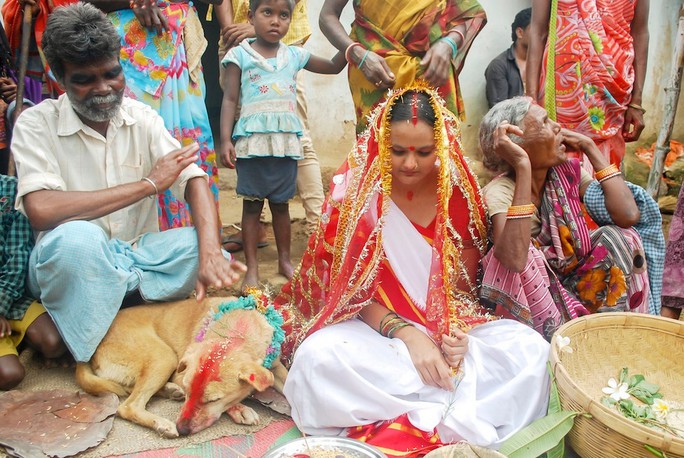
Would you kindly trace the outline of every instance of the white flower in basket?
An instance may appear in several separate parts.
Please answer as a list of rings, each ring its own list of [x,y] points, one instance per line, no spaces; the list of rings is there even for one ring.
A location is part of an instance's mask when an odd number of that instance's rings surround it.
[[[560,335],[556,335],[555,339],[557,347],[559,352],[569,353],[573,353],[573,349],[570,346],[570,337],[565,337],[559,334]]]
[[[661,422],[665,422],[666,419],[670,411],[670,405],[665,401],[661,399],[655,399],[652,406],[652,410],[657,419]]]
[[[630,398],[630,394],[628,392],[629,387],[627,383],[618,383],[616,379],[610,378],[608,381],[608,386],[602,389],[603,393],[609,396],[616,401],[625,400]]]

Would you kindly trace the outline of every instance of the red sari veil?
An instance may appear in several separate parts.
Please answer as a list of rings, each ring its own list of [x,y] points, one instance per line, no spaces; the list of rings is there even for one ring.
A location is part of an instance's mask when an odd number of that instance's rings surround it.
[[[459,120],[447,110],[439,94],[422,82],[413,86],[391,92],[386,101],[377,107],[369,118],[369,127],[357,140],[347,159],[333,178],[329,195],[323,206],[321,219],[317,231],[312,234],[300,264],[291,281],[284,285],[274,302],[285,318],[286,337],[282,347],[282,356],[288,367],[295,350],[304,338],[322,327],[354,317],[372,299],[377,287],[377,271],[384,257],[382,234],[386,214],[389,208],[392,179],[391,173],[390,114],[393,105],[409,90],[427,93],[436,116],[435,129],[436,154],[439,160],[438,201],[426,311],[427,331],[436,342],[456,327],[465,330],[492,319],[479,305],[476,281],[467,274],[461,255],[464,239],[473,240],[481,258],[486,251],[487,223],[479,187],[462,153]],[[454,214],[465,224],[454,225]]]

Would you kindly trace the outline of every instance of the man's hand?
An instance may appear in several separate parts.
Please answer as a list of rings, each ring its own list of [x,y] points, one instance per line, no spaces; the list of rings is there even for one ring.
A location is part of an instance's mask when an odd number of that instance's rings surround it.
[[[198,277],[196,284],[196,297],[198,301],[203,300],[206,295],[207,287],[212,286],[218,289],[231,286],[239,280],[242,273],[246,272],[246,266],[238,261],[227,261],[219,249],[217,252],[205,257],[200,254]]]
[[[161,35],[166,31],[170,30],[167,18],[164,15],[160,9],[158,8],[155,0],[132,0],[132,10],[142,26],[151,30],[156,30],[157,34]]]
[[[12,332],[11,329],[9,322],[5,317],[1,316],[0,317],[0,338],[2,338],[10,336]]]
[[[645,126],[643,118],[643,112],[632,107],[628,107],[625,113],[622,135],[626,143],[627,142],[633,142],[638,140]]]
[[[180,149],[173,151],[158,159],[147,177],[157,185],[157,190],[161,193],[170,187],[176,180],[182,171],[189,165],[197,161],[199,156],[196,154],[199,149],[199,145],[195,142]]]
[[[253,25],[246,23],[233,23],[223,28],[221,32],[224,41],[229,48],[237,45],[243,40],[247,38],[252,38],[256,37]]]
[[[432,45],[419,64],[425,69],[422,77],[434,87],[439,87],[445,84],[448,78],[451,62],[452,48],[447,42],[440,40]]]

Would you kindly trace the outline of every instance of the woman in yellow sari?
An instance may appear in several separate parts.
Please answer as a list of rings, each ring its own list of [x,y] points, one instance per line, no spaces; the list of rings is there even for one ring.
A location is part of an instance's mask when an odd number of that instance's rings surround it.
[[[388,88],[400,88],[409,86],[418,78],[424,79],[437,88],[440,95],[445,101],[448,109],[463,119],[465,112],[457,78],[472,42],[486,22],[485,12],[476,0],[389,0],[380,2],[376,0],[353,0],[355,15],[349,36],[340,22],[340,15],[349,0],[325,0],[320,16],[321,31],[338,50],[346,50],[345,54],[349,64],[349,82],[357,118],[357,132],[362,133],[367,124],[366,118],[373,108],[385,97]]]

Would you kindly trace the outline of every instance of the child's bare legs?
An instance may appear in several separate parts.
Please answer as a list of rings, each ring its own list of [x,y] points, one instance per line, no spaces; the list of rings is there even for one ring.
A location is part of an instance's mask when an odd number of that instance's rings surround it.
[[[25,375],[25,370],[19,360],[18,356],[14,354],[8,354],[0,357],[0,390],[10,390],[17,386],[23,379]]]
[[[68,351],[54,323],[51,318],[47,313],[43,313],[33,321],[26,331],[25,337],[27,344],[39,352],[47,359],[56,359],[61,357]]]
[[[293,269],[290,258],[291,230],[291,223],[288,203],[274,203],[269,200],[269,205],[272,215],[274,232],[278,256],[278,272],[289,280],[293,277]]]
[[[261,200],[253,200],[243,199],[242,226],[242,238],[246,264],[247,268],[242,285],[243,292],[248,287],[254,287],[258,286],[258,274],[257,247],[259,239],[260,221],[260,217],[264,202]]]

